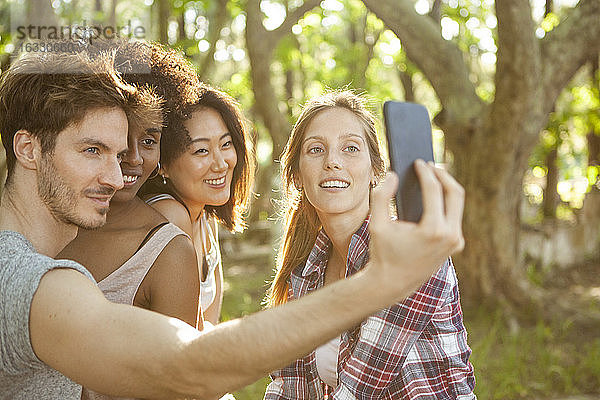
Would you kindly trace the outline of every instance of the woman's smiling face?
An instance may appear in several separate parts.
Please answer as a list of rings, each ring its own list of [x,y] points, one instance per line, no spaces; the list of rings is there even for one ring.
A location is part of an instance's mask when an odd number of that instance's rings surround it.
[[[176,159],[168,166],[164,166],[165,176],[169,178],[176,192],[190,210],[198,210],[207,205],[218,206],[225,204],[230,199],[231,186],[234,169],[237,163],[237,154],[232,140],[232,136],[221,116],[217,111],[211,108],[203,108],[194,112],[191,118],[186,121],[185,125],[191,139],[191,143],[185,152]]]
[[[121,162],[121,168],[123,176],[124,187],[116,192],[112,200],[114,202],[124,202],[132,200],[142,185],[149,177],[156,168],[160,157],[160,145],[161,131],[160,127],[153,127],[147,128],[136,126],[130,124],[128,130],[128,149]]]
[[[363,218],[367,215],[369,208],[369,192],[370,184],[374,177],[364,127],[359,118],[350,110],[340,107],[334,107],[319,112],[308,125],[304,134],[299,161],[299,169],[295,180],[296,185],[302,187],[309,201],[315,208],[320,216],[326,214],[356,213],[358,217]]]

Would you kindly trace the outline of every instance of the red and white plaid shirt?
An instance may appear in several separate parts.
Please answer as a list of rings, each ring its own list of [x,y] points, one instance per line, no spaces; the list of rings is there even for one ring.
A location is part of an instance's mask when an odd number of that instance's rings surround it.
[[[471,350],[467,343],[467,333],[463,323],[457,280],[450,258],[420,289],[406,299],[369,317],[353,330],[344,332],[341,336],[337,367],[338,383],[336,388],[329,387],[319,378],[316,366],[315,351],[288,366],[271,374],[273,381],[267,386],[265,400],[373,399],[477,399],[473,392],[475,384],[473,368],[469,360]],[[323,286],[325,273],[331,242],[322,229],[306,262],[295,269],[290,278],[290,299],[298,298]],[[346,277],[360,270],[368,260],[369,235],[367,218],[358,231],[352,236],[347,259]]]

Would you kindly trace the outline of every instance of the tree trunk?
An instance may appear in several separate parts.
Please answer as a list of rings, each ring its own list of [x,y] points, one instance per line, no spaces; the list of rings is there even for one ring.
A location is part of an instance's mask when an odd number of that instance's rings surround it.
[[[202,61],[199,68],[199,75],[201,79],[205,80],[209,77],[211,70],[215,63],[214,56],[216,49],[216,44],[221,36],[221,31],[225,25],[228,16],[227,5],[227,0],[220,0],[215,3],[214,17],[209,21],[209,30],[207,39],[209,43],[209,48]]]
[[[600,166],[600,134],[593,131],[587,134],[588,152],[588,165]]]
[[[403,86],[404,92],[404,100],[407,102],[414,102],[415,100],[413,84],[412,79],[412,75],[407,71],[398,70],[398,74]]]
[[[284,111],[280,109],[280,102],[277,96],[277,92],[271,81],[271,65],[275,48],[281,39],[290,32],[291,27],[308,11],[319,4],[319,0],[305,0],[303,5],[288,14],[285,20],[280,27],[272,31],[267,31],[262,24],[262,14],[259,0],[249,0],[246,9],[247,18],[246,25],[246,42],[251,68],[251,74],[256,110],[267,129],[273,143],[273,158],[279,157],[286,142],[291,126]]]
[[[429,13],[429,15],[435,22],[440,23],[441,19],[441,11],[442,1],[440,0],[434,0],[434,2],[431,9]]]
[[[292,67],[285,72],[285,97],[287,109],[287,115],[291,117],[293,115],[292,102],[293,98],[294,78],[294,72]]]
[[[249,3],[256,3],[255,7],[249,5],[247,9],[246,36],[248,55],[250,61],[252,85],[254,94],[256,110],[268,131],[273,143],[273,156],[278,157],[282,150],[285,143],[285,138],[291,127],[285,116],[279,109],[279,100],[276,95],[276,91],[271,81],[271,72],[270,67],[272,62],[274,47],[266,38],[266,31],[262,24],[262,15],[259,9],[257,0],[250,0]]]
[[[590,182],[592,186],[589,193],[585,197],[581,215],[580,223],[584,223],[584,234],[586,245],[585,251],[587,256],[600,259],[600,178],[598,175],[595,182]],[[594,166],[600,169],[600,131],[592,129],[586,136],[588,147],[588,166]],[[595,93],[600,93],[600,74],[599,58],[597,54],[596,56],[592,58],[591,67],[591,78],[597,92]]]
[[[94,7],[94,15],[93,19],[96,24],[102,24],[103,14],[102,0],[95,0]]]
[[[181,13],[178,16],[178,41],[182,41],[186,39],[185,20],[185,9],[182,9]]]
[[[168,44],[168,30],[170,10],[169,4],[169,0],[158,0],[158,29],[159,41],[164,44]]]
[[[356,63],[356,75],[354,78],[355,84],[355,88],[362,90],[366,89],[367,77],[367,72],[370,62],[374,55],[374,49],[384,29],[373,32],[372,42],[370,42],[366,34],[367,21],[368,13],[365,13],[363,19],[363,28],[360,37],[360,44],[363,48],[360,54],[363,54],[363,58]]]
[[[28,0],[26,16],[27,20],[26,25],[32,25],[35,27],[47,27],[51,26],[58,27],[58,19],[53,9],[51,0]],[[30,39],[38,39],[41,41],[46,41],[49,30],[47,29],[42,29],[33,34],[36,36]],[[37,37],[39,32],[40,37]]]
[[[258,166],[254,186],[254,192],[258,194],[257,198],[252,199],[252,203],[250,209],[250,214],[248,218],[249,225],[252,225],[252,223],[265,218],[260,213],[266,212],[268,217],[272,217],[273,211],[273,206],[272,199],[275,194],[273,190],[273,179],[277,171],[276,164],[271,161]]]
[[[461,283],[461,292],[470,303],[498,303],[507,309],[529,316],[536,309],[531,306],[538,303],[538,296],[528,283],[519,250],[520,219],[519,211],[522,194],[523,162],[511,157],[503,157],[498,154],[501,144],[493,142],[502,141],[505,130],[496,125],[491,117],[480,128],[474,127],[474,138],[465,148],[458,150],[454,149],[454,167],[457,178],[464,185],[466,193],[464,221],[463,225],[466,244],[464,251],[455,257],[458,272]],[[518,151],[516,143],[508,144],[512,153]],[[451,130],[442,128],[447,136],[457,134]]]
[[[111,2],[109,20],[109,25],[115,30],[117,29],[116,10],[118,0],[112,0]]]
[[[558,177],[557,154],[557,147],[553,146],[546,158],[547,173],[546,180],[546,186],[543,193],[543,204],[542,209],[544,218],[554,218],[556,215],[556,208],[559,200],[557,191]]]

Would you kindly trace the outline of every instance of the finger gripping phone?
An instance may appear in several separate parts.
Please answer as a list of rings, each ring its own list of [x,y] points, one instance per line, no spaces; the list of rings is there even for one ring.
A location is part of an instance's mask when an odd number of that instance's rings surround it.
[[[421,217],[423,210],[421,188],[414,169],[414,161],[420,158],[426,161],[433,161],[433,154],[431,125],[427,109],[422,105],[413,103],[392,101],[386,101],[383,107],[386,135],[391,166],[399,178],[399,184],[396,196],[396,206],[398,218],[405,221],[418,222]]]

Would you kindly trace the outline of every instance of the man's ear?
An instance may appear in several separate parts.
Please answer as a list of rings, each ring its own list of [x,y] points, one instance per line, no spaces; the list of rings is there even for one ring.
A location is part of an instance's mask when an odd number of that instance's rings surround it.
[[[31,170],[37,170],[38,166],[38,162],[41,157],[41,144],[37,138],[32,135],[28,130],[20,130],[15,133],[13,140],[13,150],[17,160],[24,168]]]

